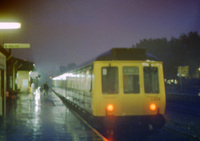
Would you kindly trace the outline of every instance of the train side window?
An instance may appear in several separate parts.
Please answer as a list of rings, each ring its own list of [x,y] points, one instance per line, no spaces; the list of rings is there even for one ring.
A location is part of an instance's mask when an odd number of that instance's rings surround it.
[[[127,94],[136,93],[134,94],[140,93],[139,75],[139,68],[137,67],[123,67],[123,81],[124,93]]]
[[[145,93],[159,93],[159,83],[158,72],[158,68],[156,67],[145,67],[143,68],[144,72],[144,81],[145,89]]]
[[[102,70],[102,93],[105,94],[118,94],[119,90],[118,85],[118,68],[116,67],[103,67]]]
[[[87,70],[86,71],[86,76],[85,85],[85,89],[86,91],[90,91],[91,89],[91,79],[92,81],[91,74],[91,70],[89,69]]]
[[[81,83],[80,84],[81,88],[80,86],[80,90],[84,91],[85,89],[85,70],[81,72],[80,79]]]

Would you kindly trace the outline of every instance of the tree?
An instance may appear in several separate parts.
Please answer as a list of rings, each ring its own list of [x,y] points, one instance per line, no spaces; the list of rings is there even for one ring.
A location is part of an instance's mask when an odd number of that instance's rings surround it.
[[[179,38],[174,38],[173,36],[169,42],[166,38],[162,38],[152,39],[153,38],[140,40],[141,41],[132,47],[139,48],[144,48],[148,51],[147,52],[152,54],[158,57],[163,63],[165,75],[165,77],[173,78],[176,77],[177,71],[177,67],[180,66],[184,66],[189,65],[190,67],[191,77],[193,72],[200,66],[200,37],[197,32],[191,32],[187,34],[181,34]]]

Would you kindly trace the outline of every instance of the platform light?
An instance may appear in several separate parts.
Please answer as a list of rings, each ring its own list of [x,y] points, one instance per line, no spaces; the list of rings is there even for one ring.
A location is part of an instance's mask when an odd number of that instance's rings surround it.
[[[13,22],[0,22],[0,29],[17,29],[21,28],[21,23]]]

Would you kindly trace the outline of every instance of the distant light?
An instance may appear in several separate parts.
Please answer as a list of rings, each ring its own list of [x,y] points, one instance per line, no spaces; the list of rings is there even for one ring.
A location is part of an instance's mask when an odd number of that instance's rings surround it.
[[[53,80],[66,80],[68,76],[69,77],[76,77],[77,76],[78,78],[78,75],[75,75],[71,73],[65,73],[63,74],[53,78]]]
[[[21,23],[11,22],[0,22],[0,29],[17,29],[21,28]]]

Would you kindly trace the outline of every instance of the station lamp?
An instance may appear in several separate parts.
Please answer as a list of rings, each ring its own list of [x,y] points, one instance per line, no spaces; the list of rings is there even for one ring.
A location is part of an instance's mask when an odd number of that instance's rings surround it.
[[[15,22],[0,22],[0,29],[17,29],[21,28],[21,23]]]

